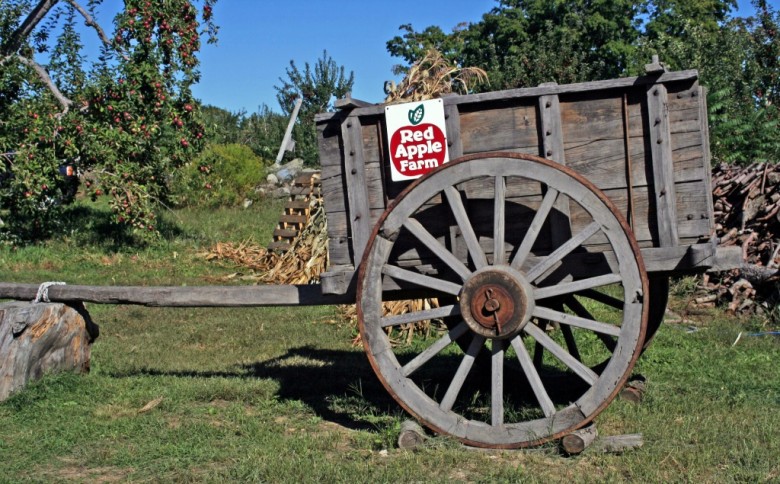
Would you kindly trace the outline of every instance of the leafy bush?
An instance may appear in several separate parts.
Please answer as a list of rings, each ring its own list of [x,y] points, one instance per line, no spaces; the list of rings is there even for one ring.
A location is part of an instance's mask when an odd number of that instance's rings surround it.
[[[236,144],[211,144],[193,161],[177,172],[172,180],[173,198],[179,206],[202,206],[213,207],[238,205],[246,199],[255,199],[254,188],[264,180],[266,175],[266,167],[271,163],[256,156],[248,146]]]

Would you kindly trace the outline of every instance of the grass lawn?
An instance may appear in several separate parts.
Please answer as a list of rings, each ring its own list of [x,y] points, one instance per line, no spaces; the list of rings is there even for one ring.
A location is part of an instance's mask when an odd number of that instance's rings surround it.
[[[643,433],[645,447],[621,455],[590,453],[564,458],[553,445],[524,451],[474,451],[446,438],[435,438],[415,452],[396,449],[395,442],[404,414],[376,380],[361,349],[350,345],[354,330],[340,321],[334,307],[251,309],[179,309],[89,305],[88,309],[102,332],[93,347],[90,375],[49,375],[0,405],[0,481],[165,481],[408,482],[412,481],[645,482],[780,482],[780,371],[780,342],[772,337],[744,336],[733,346],[739,331],[749,331],[757,322],[736,321],[717,311],[702,317],[693,330],[687,325],[664,325],[635,369],[649,380],[645,400],[639,405],[617,400],[596,419],[600,434]],[[163,242],[141,251],[79,233],[43,245],[16,249],[0,247],[0,280],[22,282],[62,280],[75,284],[208,284],[238,269],[205,262],[200,254],[217,241],[268,240],[280,207],[274,204],[250,210],[184,211],[169,215],[170,230]]]

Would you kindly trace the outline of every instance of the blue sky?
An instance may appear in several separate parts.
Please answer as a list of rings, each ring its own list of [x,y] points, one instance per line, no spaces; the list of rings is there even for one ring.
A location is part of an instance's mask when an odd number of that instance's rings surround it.
[[[302,69],[304,62],[315,63],[324,50],[339,64],[356,73],[352,97],[378,103],[383,97],[383,82],[394,77],[390,69],[400,61],[391,57],[386,49],[386,42],[399,33],[398,26],[411,22],[416,29],[436,24],[448,31],[460,22],[476,21],[497,4],[494,0],[399,0],[380,2],[373,0],[298,0],[276,1],[254,0],[220,0],[214,10],[215,19],[221,27],[218,44],[203,47],[201,57],[202,81],[193,91],[204,102],[232,110],[245,109],[252,113],[264,102],[275,111],[279,110],[273,86],[279,84],[291,59]]]
[[[261,104],[267,104],[273,111],[279,111],[275,88],[292,59],[301,69],[306,61],[314,64],[324,50],[339,64],[355,73],[353,97],[370,102],[380,102],[383,98],[383,82],[394,78],[391,68],[400,61],[390,56],[386,49],[386,41],[399,34],[399,25],[411,23],[418,31],[430,25],[437,25],[447,32],[461,22],[474,22],[496,5],[496,0],[367,0],[220,0],[214,10],[214,17],[220,28],[218,45],[204,45],[200,56],[202,79],[194,88],[194,94],[205,103],[236,111],[243,109],[249,112],[256,112]],[[117,0],[105,0],[100,17],[101,23],[107,25],[121,3]],[[739,15],[747,16],[753,13],[749,0],[739,0]],[[780,9],[780,0],[769,0],[774,9]]]

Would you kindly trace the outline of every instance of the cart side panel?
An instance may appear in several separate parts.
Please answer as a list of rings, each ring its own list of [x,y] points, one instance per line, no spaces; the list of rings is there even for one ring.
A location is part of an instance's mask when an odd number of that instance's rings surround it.
[[[496,150],[541,155],[569,166],[605,192],[629,221],[641,247],[649,249],[664,247],[684,248],[711,238],[713,228],[706,108],[695,70],[647,77],[558,86],[548,84],[535,88],[444,98],[451,158]],[[372,228],[386,206],[410,183],[390,181],[383,106],[353,108],[317,118],[324,192],[328,221],[330,276],[336,282],[332,289],[323,277],[323,292],[344,291],[352,277]],[[534,250],[539,255],[582,228],[586,218],[576,203],[555,204],[558,220],[571,220],[571,224],[547,223]],[[488,257],[492,257],[491,205],[493,197],[492,188],[466,183],[459,187],[467,195],[470,220],[485,222],[484,230],[475,227]],[[529,187],[507,180],[506,201],[516,203],[512,221],[521,225],[541,197],[540,187]],[[432,210],[426,220],[421,220],[442,243],[467,258],[460,235],[443,214]],[[436,270],[428,255],[405,251],[400,243],[399,261],[422,270]],[[598,253],[603,240],[588,240],[587,248]],[[505,241],[508,253],[515,248],[513,240]],[[664,268],[675,265],[662,260]]]
[[[642,246],[662,246],[659,230],[659,217],[674,214],[678,245],[690,245],[712,234],[711,202],[708,196],[709,172],[708,158],[704,156],[701,111],[698,83],[692,81],[676,83],[668,86],[668,130],[669,158],[655,161],[655,151],[651,148],[650,124],[657,120],[648,120],[647,89],[643,86],[621,92],[610,91],[562,96],[561,107],[566,164],[605,191],[631,222],[637,239]],[[659,212],[655,187],[656,163],[670,163],[673,191],[663,196],[674,201],[667,215]]]

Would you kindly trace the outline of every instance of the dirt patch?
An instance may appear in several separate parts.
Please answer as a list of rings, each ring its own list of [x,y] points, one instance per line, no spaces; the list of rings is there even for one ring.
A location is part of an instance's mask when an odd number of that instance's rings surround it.
[[[130,480],[130,476],[135,472],[135,468],[125,468],[113,466],[88,467],[82,464],[78,463],[76,459],[68,458],[60,458],[59,460],[63,467],[57,468],[48,468],[42,471],[37,471],[33,474],[37,479],[41,479],[45,481],[71,481],[97,483],[106,483],[121,482]]]

